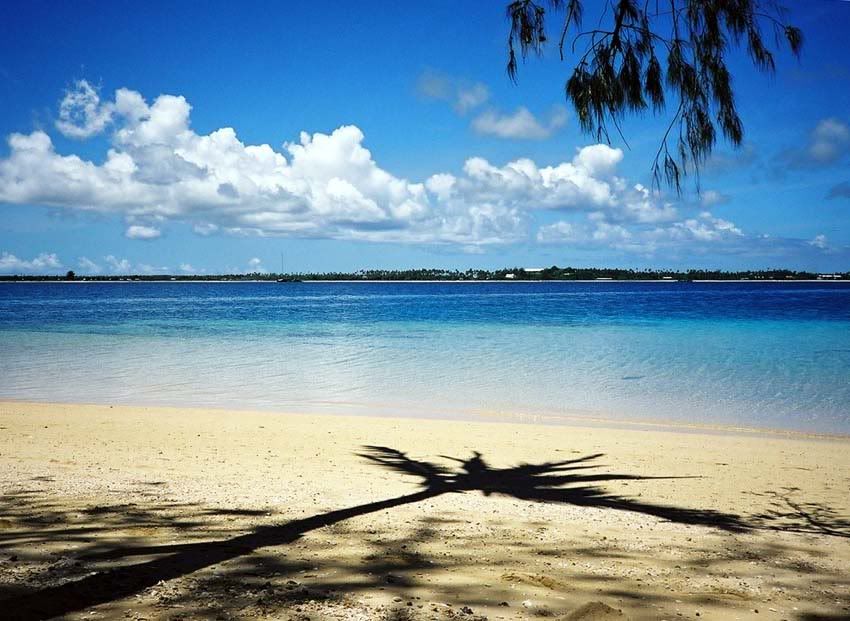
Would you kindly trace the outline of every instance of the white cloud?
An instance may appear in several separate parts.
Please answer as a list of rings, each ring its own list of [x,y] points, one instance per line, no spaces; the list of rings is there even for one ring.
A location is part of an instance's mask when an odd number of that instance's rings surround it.
[[[659,224],[642,223],[637,221],[617,223],[593,213],[571,220],[562,220],[542,226],[537,230],[536,239],[540,243],[587,252],[603,252],[606,257],[613,251],[623,255],[640,256],[653,260],[688,262],[702,258],[734,255],[758,261],[796,259],[819,256],[828,253],[833,256],[846,256],[850,249],[830,247],[825,236],[819,235],[810,240],[747,234],[732,222],[715,216],[710,212],[704,211],[692,217]]]
[[[57,129],[64,135],[72,138],[83,139],[102,132],[111,121],[115,110],[115,104],[108,102],[102,104],[98,92],[87,80],[77,80],[72,89],[67,90],[60,104],[59,117],[56,123]]]
[[[600,176],[604,177],[609,176],[615,172],[617,165],[623,160],[623,153],[621,149],[612,148],[604,144],[597,144],[584,147],[578,150],[573,162],[577,166],[583,168],[590,176]]]
[[[89,274],[99,274],[102,270],[101,266],[93,261],[86,257],[79,257],[78,262],[78,266],[80,270],[84,273]]]
[[[188,263],[180,263],[180,271],[187,274],[195,274],[199,272],[195,267]]]
[[[621,192],[620,201],[622,206],[619,212],[614,211],[606,215],[612,219],[648,223],[670,222],[678,217],[678,211],[671,203],[663,201],[659,195],[640,184],[636,184],[634,187]]]
[[[73,155],[58,155],[48,135],[40,131],[9,136],[10,155],[0,161],[0,202],[42,205],[120,215],[132,221],[185,221],[201,234],[274,235],[465,244],[497,243],[516,232],[501,230],[506,224],[512,227],[519,220],[496,204],[448,208],[427,192],[423,184],[408,182],[379,167],[363,144],[363,133],[355,126],[344,126],[329,134],[302,134],[298,142],[286,144],[282,154],[268,145],[244,145],[230,127],[205,135],[198,135],[188,128],[190,105],[181,97],[161,96],[149,107],[128,91],[118,91],[116,108],[121,116],[112,137],[113,145],[100,165]],[[134,225],[127,232],[128,236],[152,236],[152,226]]]
[[[817,234],[813,239],[808,242],[809,245],[819,249],[824,250],[829,247],[828,240],[826,236],[822,234]]]
[[[674,240],[715,241],[730,237],[741,237],[743,234],[741,230],[731,222],[720,218],[716,218],[709,212],[702,212],[698,218],[690,218],[680,222],[676,222],[666,229],[655,229],[662,235]]]
[[[633,237],[631,232],[622,225],[609,223],[604,221],[596,222],[595,228],[590,235],[594,243],[602,243],[608,246],[629,242]]]
[[[112,272],[118,274],[127,274],[131,272],[131,263],[126,259],[119,259],[113,255],[106,255],[104,259]]]
[[[545,166],[523,157],[499,166],[479,157],[470,157],[458,174],[439,172],[419,183],[398,177],[380,166],[364,146],[365,137],[357,126],[343,126],[330,133],[301,134],[299,140],[276,150],[267,144],[245,145],[229,127],[203,135],[190,129],[190,104],[181,96],[161,95],[148,105],[139,93],[119,88],[112,102],[98,103],[112,106],[111,146],[100,164],[75,155],[57,154],[49,136],[41,131],[9,136],[10,155],[0,160],[0,202],[49,206],[118,216],[128,221],[127,238],[154,239],[168,222],[186,222],[198,235],[278,236],[452,245],[472,253],[490,245],[526,241],[532,211],[551,210],[588,215],[598,238],[614,243],[625,238],[616,227],[629,231],[635,226],[668,226],[681,220],[677,207],[641,185],[631,183],[616,173],[624,152],[600,143],[577,149],[572,160]],[[132,269],[129,261],[111,256],[104,261],[108,271],[126,273]]]
[[[0,254],[0,272],[9,273],[34,272],[43,271],[51,271],[62,268],[62,265],[55,253],[42,253],[29,260],[19,258],[13,254],[5,251]]]
[[[212,223],[208,222],[202,222],[194,225],[193,228],[194,232],[202,236],[208,236],[213,234],[219,230],[218,226]]]
[[[709,212],[702,212],[697,217],[658,225],[637,221],[626,223],[611,222],[594,214],[590,214],[585,223],[573,223],[562,220],[539,228],[536,239],[541,243],[562,244],[591,248],[595,247],[612,248],[632,253],[652,254],[660,250],[688,248],[697,251],[702,248],[712,247],[744,239],[744,233],[731,222],[715,217]]]
[[[623,157],[623,151],[603,145],[592,145],[578,150],[571,161],[554,166],[540,167],[530,159],[516,160],[500,167],[491,164],[482,158],[470,158],[466,163],[461,177],[443,174],[432,177],[426,181],[426,187],[448,205],[457,200],[464,204],[495,204],[512,208],[522,217],[529,211],[542,209],[591,213],[596,220],[652,223],[672,221],[679,215],[676,208],[640,184],[631,185],[615,174],[617,166]]]
[[[728,195],[726,195],[716,190],[707,190],[701,193],[700,200],[701,204],[705,207],[711,207],[719,204],[723,204],[729,201]]]
[[[155,239],[161,236],[161,231],[155,227],[140,225],[130,225],[125,232],[125,236],[130,239],[148,240]]]
[[[439,195],[444,203],[451,204],[457,202],[462,205],[498,205],[519,212],[535,209],[622,210],[621,197],[630,190],[625,182],[612,174],[623,155],[622,151],[601,144],[579,149],[571,161],[552,166],[540,167],[531,159],[519,159],[498,167],[482,158],[470,158],[465,163],[462,176],[440,175],[426,181],[426,188]]]
[[[262,260],[258,257],[254,257],[248,260],[248,272],[263,272],[267,271],[262,264]]]
[[[508,139],[531,139],[538,140],[547,138],[564,125],[566,118],[566,111],[561,106],[555,109],[547,122],[541,122],[525,107],[521,106],[510,114],[502,114],[492,110],[487,110],[473,120],[472,126],[478,133]]]
[[[552,224],[540,227],[537,234],[537,240],[542,243],[564,243],[578,241],[582,239],[578,233],[575,226],[571,223],[566,221],[559,221]]]

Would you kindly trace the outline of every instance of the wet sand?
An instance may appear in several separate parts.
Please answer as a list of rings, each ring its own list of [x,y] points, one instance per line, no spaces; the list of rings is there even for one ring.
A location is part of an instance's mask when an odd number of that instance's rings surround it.
[[[821,620],[850,618],[850,440],[591,426],[561,426],[145,408],[0,402],[0,619],[36,619],[60,616],[75,619],[539,619],[756,619]]]

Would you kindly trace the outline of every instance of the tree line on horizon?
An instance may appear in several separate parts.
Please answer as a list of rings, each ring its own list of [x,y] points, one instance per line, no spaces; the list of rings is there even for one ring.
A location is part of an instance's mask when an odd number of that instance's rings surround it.
[[[350,272],[333,272],[283,273],[254,272],[242,274],[204,274],[196,275],[180,274],[78,275],[71,270],[64,275],[0,275],[0,282],[41,281],[85,281],[104,282],[127,281],[270,281],[456,281],[534,281],[557,280],[567,281],[608,279],[618,281],[665,280],[691,281],[708,280],[816,280],[828,276],[830,280],[850,280],[850,272],[823,274],[814,272],[783,269],[728,271],[705,269],[693,269],[683,270],[563,267],[553,266],[541,269],[530,269],[519,267],[490,270],[478,269],[456,270],[428,268],[400,270],[373,269]]]

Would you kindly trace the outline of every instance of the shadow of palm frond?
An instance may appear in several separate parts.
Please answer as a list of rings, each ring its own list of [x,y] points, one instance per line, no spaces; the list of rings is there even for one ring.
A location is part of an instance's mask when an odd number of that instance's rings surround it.
[[[487,495],[502,495],[528,501],[569,504],[577,506],[602,508],[646,514],[677,523],[708,526],[734,532],[748,531],[751,527],[738,515],[707,509],[694,509],[655,504],[611,493],[596,484],[614,481],[656,480],[693,477],[657,477],[599,472],[589,472],[601,468],[596,462],[604,454],[593,454],[569,460],[536,464],[525,464],[504,468],[491,467],[477,450],[470,458],[464,459],[448,456],[441,456],[460,465],[454,470],[428,461],[414,459],[399,450],[380,446],[366,446],[360,456],[386,469],[401,474],[420,478],[423,488],[443,493],[477,491]]]

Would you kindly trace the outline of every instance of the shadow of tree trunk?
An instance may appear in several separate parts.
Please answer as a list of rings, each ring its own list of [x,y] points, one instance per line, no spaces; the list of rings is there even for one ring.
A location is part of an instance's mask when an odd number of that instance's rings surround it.
[[[226,540],[172,545],[134,548],[113,554],[96,555],[100,558],[151,555],[166,555],[154,560],[97,573],[85,578],[58,586],[39,590],[29,594],[1,601],[2,618],[18,621],[35,621],[56,617],[133,595],[160,582],[178,578],[226,561],[248,554],[261,548],[287,544],[297,540],[304,534],[352,518],[439,496],[449,490],[427,489],[419,492],[330,512],[276,526],[261,527],[252,532]]]

